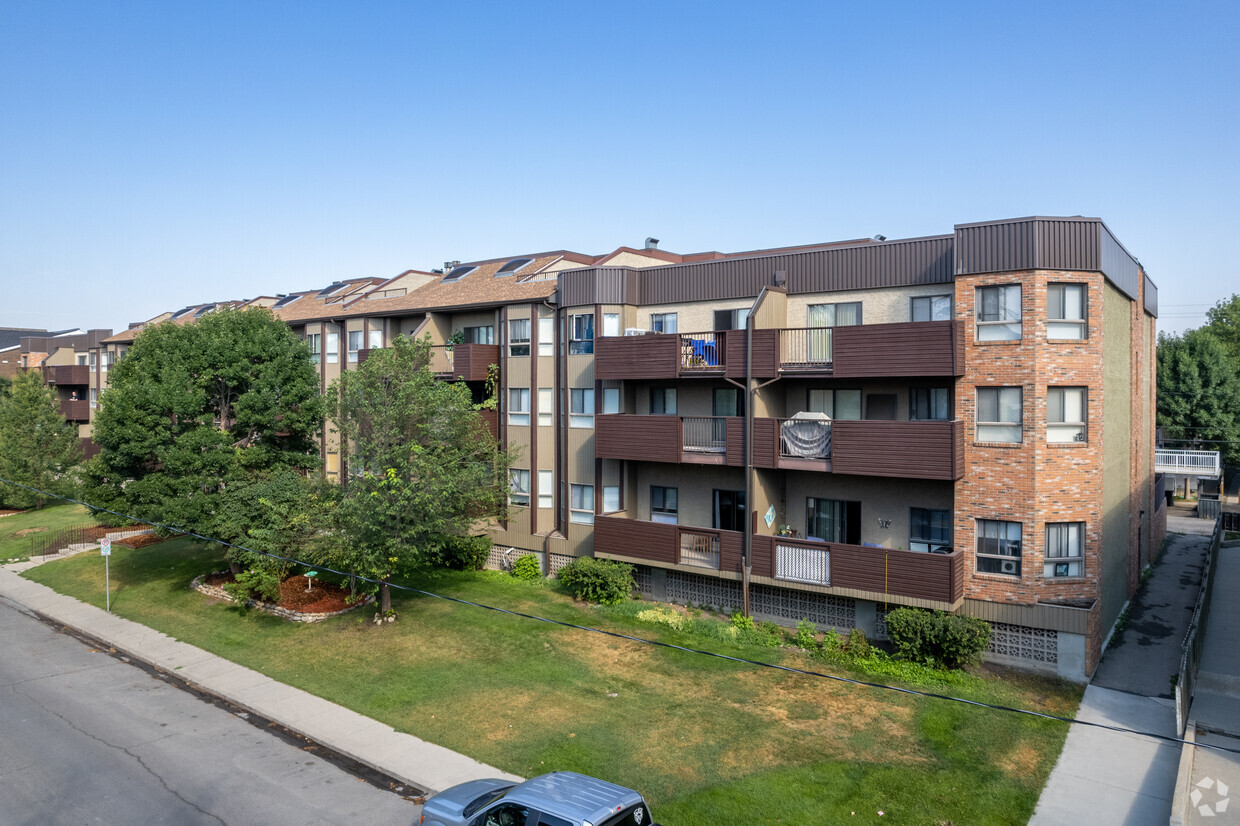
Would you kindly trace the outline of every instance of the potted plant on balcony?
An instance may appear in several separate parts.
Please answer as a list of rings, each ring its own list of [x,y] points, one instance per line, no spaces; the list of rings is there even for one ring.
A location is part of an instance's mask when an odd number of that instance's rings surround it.
[[[781,524],[777,530],[777,535],[783,537],[796,537],[799,535],[797,530],[786,524]]]

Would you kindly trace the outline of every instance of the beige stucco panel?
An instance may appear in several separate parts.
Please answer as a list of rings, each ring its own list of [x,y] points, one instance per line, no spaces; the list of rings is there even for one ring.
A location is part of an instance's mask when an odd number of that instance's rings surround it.
[[[911,322],[911,298],[938,295],[952,295],[954,287],[950,284],[918,286],[806,294],[789,295],[787,310],[787,326],[794,328],[807,326],[807,307],[814,304],[862,302],[862,320],[864,324]]]
[[[1104,285],[1103,318],[1103,453],[1102,498],[1103,520],[1101,558],[1102,608],[1101,618],[1105,628],[1111,624],[1127,598],[1129,495],[1131,484],[1130,456],[1132,425],[1130,405],[1131,337],[1129,300],[1108,283]]]
[[[940,481],[851,476],[803,471],[787,471],[786,476],[786,502],[781,521],[804,534],[807,527],[807,498],[813,498],[861,501],[861,541],[878,544],[888,548],[907,548],[909,541],[909,509],[915,507],[952,511],[954,500],[951,482]],[[880,520],[890,520],[889,528],[879,525]],[[769,533],[763,525],[759,525],[759,533]]]

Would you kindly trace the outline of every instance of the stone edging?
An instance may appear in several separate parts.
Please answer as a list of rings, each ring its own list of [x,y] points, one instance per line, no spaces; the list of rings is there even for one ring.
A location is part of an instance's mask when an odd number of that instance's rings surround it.
[[[357,609],[374,601],[374,596],[368,596],[356,604],[335,612],[316,613],[302,612],[281,608],[276,605],[251,599],[246,601],[246,608],[254,608],[291,621],[308,623],[319,622]],[[205,584],[204,580],[206,575],[200,575],[191,582],[191,588],[211,597],[233,602],[233,598],[221,587]]]

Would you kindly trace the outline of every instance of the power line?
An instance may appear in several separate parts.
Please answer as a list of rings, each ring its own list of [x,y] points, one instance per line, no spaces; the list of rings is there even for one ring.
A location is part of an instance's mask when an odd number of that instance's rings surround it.
[[[1147,737],[1173,743],[1240,755],[1240,750],[1201,742],[1190,743],[1182,738],[1141,730],[1066,717],[943,694],[866,681],[772,663],[767,663],[576,624],[436,593],[413,587],[389,582],[389,588],[408,592],[530,620],[673,650],[754,666],[913,696],[946,701],[1041,719]],[[5,479],[0,478],[0,482],[125,519],[242,551],[379,585],[383,584],[380,580],[341,571],[268,552],[254,550],[188,530],[130,516],[116,511]]]

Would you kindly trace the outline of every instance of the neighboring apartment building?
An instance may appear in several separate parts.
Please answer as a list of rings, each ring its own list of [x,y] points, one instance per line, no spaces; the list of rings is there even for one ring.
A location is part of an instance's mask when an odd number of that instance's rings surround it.
[[[496,564],[508,553],[536,552],[550,573],[575,556],[590,554],[634,563],[642,591],[652,598],[738,608],[789,623],[800,619],[884,637],[886,610],[904,604],[982,616],[993,626],[992,658],[1082,680],[1096,667],[1106,635],[1163,539],[1166,513],[1153,468],[1156,287],[1098,218],[1025,218],[956,226],[950,235],[891,241],[882,238],[750,253],[678,255],[648,245],[592,256],[562,251],[446,265],[444,270],[337,282],[322,289],[260,299],[307,341],[323,387],[399,334],[432,337],[436,373],[467,382],[480,401],[491,364],[498,366],[500,410],[486,413],[494,433],[520,453],[513,467],[510,519],[493,530]],[[347,457],[330,431],[322,444],[325,475],[347,473]],[[133,330],[105,342],[114,349],[132,340]]]

